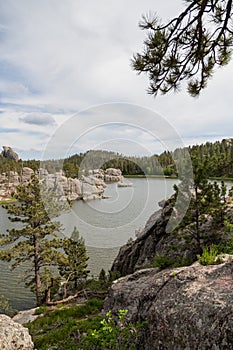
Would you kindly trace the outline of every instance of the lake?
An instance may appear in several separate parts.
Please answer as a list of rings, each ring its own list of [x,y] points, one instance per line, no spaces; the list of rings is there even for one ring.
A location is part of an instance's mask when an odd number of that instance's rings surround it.
[[[120,246],[126,243],[130,237],[135,238],[135,230],[143,227],[150,216],[153,212],[159,209],[158,202],[168,197],[174,192],[173,187],[177,180],[173,179],[155,178],[133,178],[128,180],[133,183],[132,187],[121,188],[115,183],[108,185],[105,191],[105,196],[111,196],[111,198],[91,201],[87,202],[79,201],[75,202],[69,212],[62,215],[59,218],[64,228],[62,235],[69,237],[75,225],[85,240],[89,257],[89,267],[91,276],[92,275],[97,277],[102,267],[107,272],[110,268],[113,261],[116,256]],[[35,297],[29,290],[24,287],[23,277],[26,269],[21,267],[12,272],[8,263],[0,262],[1,273],[0,280],[0,295],[3,294],[9,299],[11,305],[14,309],[21,310],[34,307]],[[0,206],[0,232],[6,232],[6,229],[15,226],[8,219],[7,211]]]

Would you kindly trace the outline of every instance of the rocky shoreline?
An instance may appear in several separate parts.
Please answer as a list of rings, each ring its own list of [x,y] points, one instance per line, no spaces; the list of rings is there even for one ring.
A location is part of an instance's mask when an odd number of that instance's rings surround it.
[[[105,171],[101,169],[90,170],[87,176],[83,175],[79,178],[74,178],[66,177],[63,171],[61,171],[51,174],[45,169],[41,168],[35,172],[30,168],[26,167],[23,167],[20,175],[15,171],[11,171],[8,173],[4,173],[0,174],[0,201],[6,201],[12,199],[16,191],[17,186],[27,184],[33,174],[35,174],[40,180],[41,184],[45,185],[47,189],[53,191],[59,200],[65,200],[74,201],[80,199],[85,201],[90,200],[105,198],[104,191],[108,183],[117,182],[124,183],[124,178],[120,169],[110,168],[106,169]]]

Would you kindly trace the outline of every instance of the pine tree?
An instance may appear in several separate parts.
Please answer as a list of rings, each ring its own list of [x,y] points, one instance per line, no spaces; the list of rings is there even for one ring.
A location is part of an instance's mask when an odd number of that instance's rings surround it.
[[[36,176],[33,175],[30,182],[25,186],[18,186],[16,197],[19,202],[10,204],[5,207],[10,215],[9,219],[13,222],[20,222],[22,225],[18,228],[9,229],[6,234],[1,235],[0,245],[5,248],[0,253],[0,259],[9,262],[13,261],[12,268],[13,269],[27,262],[31,267],[29,276],[25,278],[27,287],[29,285],[36,294],[36,299],[37,305],[41,305],[43,298],[43,294],[46,288],[42,282],[42,275],[45,268],[56,266],[64,259],[63,255],[59,249],[62,247],[62,240],[57,238],[56,233],[61,227],[59,222],[50,220],[58,216],[60,207],[53,198],[52,194],[44,192],[43,199],[39,182]],[[45,211],[45,200],[48,204]]]
[[[74,288],[77,289],[78,285],[78,281],[82,278],[86,278],[89,272],[87,269],[87,262],[89,258],[86,251],[85,242],[83,238],[79,236],[79,232],[75,226],[70,239],[66,237],[63,241],[63,247],[66,257],[62,263],[59,267],[60,274],[65,278],[67,283],[69,282],[73,282]]]
[[[203,245],[209,242],[209,244],[217,244],[221,239],[220,235],[216,235],[215,229],[219,228],[220,226],[224,226],[226,203],[226,187],[223,180],[220,188],[217,182],[211,183],[208,179],[207,162],[205,161],[201,162],[197,151],[193,151],[192,155],[193,175],[193,184],[189,183],[189,179],[183,179],[182,186],[183,188],[190,189],[192,193],[190,204],[188,209],[181,223],[178,228],[183,228],[187,234],[186,241],[190,241],[194,240],[197,254],[201,254]],[[207,237],[205,233],[202,229],[202,226],[208,218],[211,218],[212,226],[212,234]]]
[[[206,86],[208,81],[213,74],[216,67],[228,64],[231,58],[233,43],[232,18],[232,0],[223,0],[219,1],[207,0],[184,0],[186,7],[178,16],[171,19],[168,23],[164,23],[156,16],[143,16],[143,20],[140,24],[140,28],[147,31],[147,36],[142,53],[135,54],[132,61],[133,69],[140,73],[146,73],[150,81],[148,92],[155,95],[159,92],[165,94],[172,90],[177,91],[184,80],[188,82],[188,91],[191,96],[197,96]]]

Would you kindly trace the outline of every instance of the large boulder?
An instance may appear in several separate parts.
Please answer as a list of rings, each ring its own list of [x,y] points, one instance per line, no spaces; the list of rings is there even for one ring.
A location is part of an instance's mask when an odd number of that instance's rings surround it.
[[[145,322],[146,326],[139,333],[137,340],[137,349],[152,350],[178,350],[207,349],[220,350],[233,348],[233,262],[225,263],[220,265],[202,266],[197,262],[190,266],[174,269],[170,269],[159,272],[155,269],[146,269],[116,280],[112,285],[104,305],[105,310],[111,310],[114,318],[120,309],[128,309],[127,322]]]
[[[112,176],[121,176],[122,174],[121,170],[120,169],[112,168],[107,168],[105,171],[106,174]]]
[[[15,152],[14,152],[12,148],[8,146],[3,146],[3,150],[2,153],[3,157],[7,158],[8,159],[18,161],[19,159],[18,154]]]
[[[7,316],[2,314],[1,316],[0,314],[0,349],[3,350],[30,350],[34,349],[34,346],[30,335],[28,329],[27,329],[20,324],[14,322],[11,318]]]
[[[31,168],[27,167],[23,167],[22,172],[22,181],[23,183],[28,181],[32,178],[31,177],[34,173],[34,172]]]
[[[110,168],[109,168],[105,170],[104,181],[107,182],[115,182],[122,181],[123,179],[122,173],[120,169]]]

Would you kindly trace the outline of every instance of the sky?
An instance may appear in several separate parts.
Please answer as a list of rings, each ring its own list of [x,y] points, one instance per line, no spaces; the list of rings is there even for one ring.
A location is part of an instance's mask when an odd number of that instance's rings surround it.
[[[145,34],[138,26],[143,14],[156,13],[165,21],[179,14],[183,4],[183,0],[129,0],[125,1],[101,0],[97,1],[85,0],[7,0],[0,0],[0,130],[1,146],[11,146],[22,159],[51,157],[56,158],[78,152],[84,152],[89,149],[101,149],[114,150],[129,155],[148,155],[179,146],[219,140],[232,136],[232,98],[231,79],[233,72],[233,62],[217,71],[199,98],[193,98],[188,95],[184,86],[181,93],[155,97],[147,94],[148,79],[132,70],[130,61],[134,53],[142,51]]]

